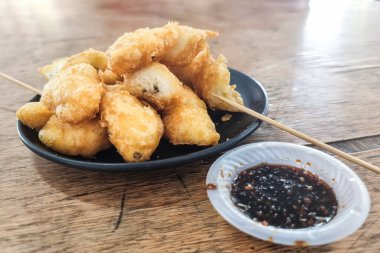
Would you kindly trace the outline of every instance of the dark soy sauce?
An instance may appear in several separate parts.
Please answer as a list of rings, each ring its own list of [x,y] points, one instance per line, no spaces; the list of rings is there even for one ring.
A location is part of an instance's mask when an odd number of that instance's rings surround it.
[[[234,203],[241,211],[252,219],[260,222],[264,225],[269,225],[282,228],[297,229],[322,225],[328,222],[336,215],[338,206],[336,197],[331,187],[319,177],[312,173],[299,168],[283,165],[261,164],[240,172],[234,180],[231,186],[231,197]]]

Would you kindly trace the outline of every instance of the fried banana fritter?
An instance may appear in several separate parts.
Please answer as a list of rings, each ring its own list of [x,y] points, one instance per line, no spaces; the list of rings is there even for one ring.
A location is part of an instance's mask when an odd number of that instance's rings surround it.
[[[215,126],[208,114],[206,104],[188,87],[184,85],[182,91],[181,98],[174,104],[163,111],[163,119],[165,130],[165,135],[173,145],[185,144],[203,146],[216,145],[220,139],[220,135],[216,131]]]
[[[101,118],[108,131],[110,140],[124,159],[125,161],[132,162],[136,162],[148,160],[153,152],[156,150],[164,131],[163,124],[160,117],[156,111],[148,105],[145,105],[127,91],[121,89],[118,84],[113,86],[108,87],[101,101]]]
[[[218,33],[213,31],[207,30],[197,29],[187,26],[177,25],[176,28],[178,35],[173,48],[164,56],[161,62],[166,65],[171,66],[175,66],[179,67],[188,65],[198,53],[202,48],[203,44],[207,43],[206,39],[218,36]]]
[[[230,74],[226,64],[226,60],[224,56],[220,55],[216,60],[212,57],[207,43],[207,39],[218,35],[217,32],[192,28],[187,26],[181,26],[176,23],[170,23],[165,26],[151,29],[139,29],[134,32],[125,34],[116,41],[107,51],[109,58],[109,68],[118,75],[123,75],[128,74],[154,61],[160,61],[169,67],[173,72],[177,76],[184,82],[191,85],[198,95],[213,109],[217,109],[231,111],[237,111],[235,108],[225,103],[212,95],[213,94],[219,95],[232,100],[240,104],[244,104],[241,95],[235,90],[235,86],[230,84]]]
[[[75,55],[57,60],[49,65],[42,67],[39,71],[50,80],[44,87],[40,102],[32,102],[21,107],[17,112],[17,117],[26,125],[32,128],[40,129],[39,138],[47,146],[63,154],[70,155],[92,156],[114,144],[125,161],[136,162],[148,160],[157,147],[163,135],[174,145],[183,144],[205,146],[216,145],[220,138],[208,113],[206,104],[213,109],[236,111],[236,109],[214,97],[213,94],[219,95],[243,105],[242,97],[235,89],[235,85],[230,85],[230,76],[225,57],[221,55],[215,60],[211,54],[207,40],[218,35],[217,32],[184,26],[171,21],[167,25],[156,28],[144,28],[122,35],[104,52],[90,49]],[[191,88],[181,83],[189,84]]]
[[[87,50],[72,56],[64,58],[59,59],[50,64],[43,67],[38,70],[48,79],[52,79],[59,73],[73,66],[78,64],[85,63],[89,64],[95,68],[101,70],[106,71],[108,63],[107,55],[103,52],[91,49]]]
[[[111,145],[107,137],[107,132],[105,128],[101,126],[99,119],[94,119],[78,124],[72,124],[59,120],[54,114],[39,132],[39,138],[45,145],[58,152],[63,154],[75,156],[78,155],[85,157],[91,157],[103,150],[108,149]]]
[[[234,101],[240,104],[243,104],[243,100],[240,94],[235,90],[236,86],[234,85],[230,85],[230,73],[227,67],[225,57],[221,55],[216,60],[211,56],[207,42],[194,58],[192,62],[186,66],[180,67],[174,66],[170,67],[171,71],[183,81],[188,82],[201,98],[205,100],[209,107],[213,109],[224,110],[233,112],[238,110],[233,107],[223,102],[211,94],[215,94]]]
[[[24,105],[17,110],[16,115],[19,120],[25,125],[33,129],[38,129],[42,128],[53,114],[54,113],[41,103],[39,102],[29,102]]]
[[[47,83],[43,90],[41,101],[50,110],[54,111],[58,118],[64,121],[75,124],[94,118],[99,110],[100,100],[104,90],[101,82],[95,68],[88,64],[83,63],[81,64],[75,65],[61,72]]]
[[[131,94],[152,104],[163,115],[163,119],[165,131],[165,135],[172,144],[186,144],[203,146],[207,146],[217,144],[219,139],[219,134],[215,131],[215,126],[208,114],[206,105],[190,88],[183,85],[170,71],[165,65],[158,63],[153,63],[148,66],[132,74],[126,81],[123,87],[128,90]]]
[[[126,33],[120,37],[110,46],[106,52],[109,58],[109,67],[112,71],[121,76],[122,75],[130,73],[154,61],[158,61],[168,53],[173,47],[178,36],[176,28],[178,24],[169,22],[166,26],[151,29],[147,28],[142,28],[132,32]]]
[[[132,95],[136,96],[140,99],[144,99],[151,104],[158,110],[162,110],[166,107],[173,103],[179,96],[181,92],[182,88],[182,83],[178,80],[176,76],[170,72],[168,68],[164,65],[159,63],[152,63],[146,67],[135,72],[130,76],[125,79],[124,86]]]

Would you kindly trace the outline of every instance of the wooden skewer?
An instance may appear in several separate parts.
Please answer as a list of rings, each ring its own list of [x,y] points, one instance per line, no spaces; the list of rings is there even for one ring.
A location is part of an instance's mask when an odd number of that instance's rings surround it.
[[[380,173],[380,168],[379,168],[372,164],[348,154],[342,151],[320,141],[310,136],[289,127],[283,124],[263,115],[256,112],[231,100],[225,98],[215,94],[211,94],[214,96],[239,110],[259,119],[272,125],[295,136],[326,150],[347,160],[362,166],[377,173]],[[0,71],[0,76],[12,82],[30,90],[42,96],[42,91],[30,85],[20,81],[1,72]]]
[[[16,79],[1,72],[0,71],[0,76],[1,76],[6,79],[25,88],[26,88],[40,95],[42,95],[42,91],[41,91],[38,89],[30,85],[20,81]]]
[[[375,172],[380,174],[380,168],[374,165],[335,148],[312,137],[289,127],[283,124],[263,115],[233,101],[220,96],[215,94],[211,94],[214,96],[241,111],[270,124],[282,130],[291,134],[308,142],[326,150],[351,162],[355,163]]]

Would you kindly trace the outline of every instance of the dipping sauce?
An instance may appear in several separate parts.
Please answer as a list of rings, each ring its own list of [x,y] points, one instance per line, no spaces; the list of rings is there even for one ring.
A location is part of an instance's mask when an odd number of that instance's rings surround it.
[[[277,165],[261,164],[240,172],[234,180],[231,186],[231,197],[233,202],[241,211],[252,219],[260,222],[264,225],[269,225],[282,228],[297,229],[322,225],[328,222],[336,215],[338,206],[335,194],[329,185],[316,175],[303,169],[298,168],[285,165]]]

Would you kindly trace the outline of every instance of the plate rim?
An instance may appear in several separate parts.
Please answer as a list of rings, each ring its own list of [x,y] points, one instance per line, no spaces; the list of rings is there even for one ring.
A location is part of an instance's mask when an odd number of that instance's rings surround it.
[[[175,157],[162,159],[163,160],[153,160],[135,163],[96,163],[89,161],[84,161],[76,160],[74,156],[73,158],[60,156],[51,152],[45,150],[32,143],[21,129],[23,125],[20,120],[17,120],[17,130],[18,134],[25,146],[38,155],[50,161],[77,169],[93,171],[124,171],[124,172],[136,170],[143,170],[147,169],[149,170],[187,164],[191,162],[207,158],[220,153],[234,147],[237,144],[248,137],[261,126],[262,122],[261,120],[257,120],[236,136],[220,144],[187,154]],[[260,114],[267,115],[269,108],[269,99],[266,91],[259,81],[250,76],[232,68],[228,68],[231,74],[242,75],[252,80],[260,89],[264,96],[265,100],[264,110]],[[40,95],[36,95],[31,100],[31,101],[35,99]]]

